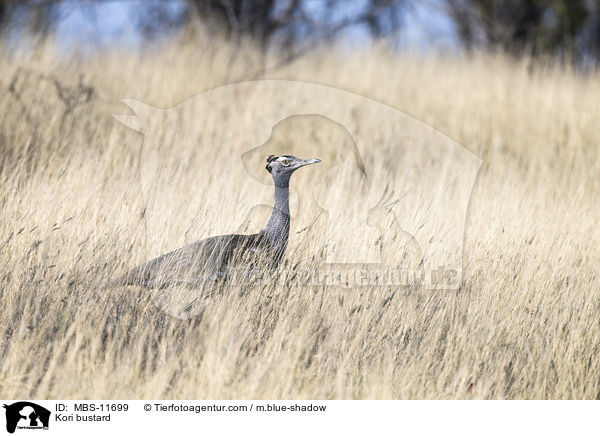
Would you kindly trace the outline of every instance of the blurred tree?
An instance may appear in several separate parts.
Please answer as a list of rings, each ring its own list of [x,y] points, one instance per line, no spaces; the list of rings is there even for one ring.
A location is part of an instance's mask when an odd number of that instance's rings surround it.
[[[145,11],[138,14],[139,26],[147,37],[164,34],[166,30],[174,28],[184,28],[187,24],[200,22],[204,26],[210,29],[211,34],[223,34],[237,45],[242,39],[254,41],[264,54],[271,47],[282,50],[284,55],[273,68],[283,65],[307,52],[321,43],[333,40],[341,35],[349,28],[361,26],[375,38],[382,38],[392,36],[400,29],[405,9],[411,0],[364,0],[360,2],[351,2],[340,0],[187,0],[178,3],[184,8],[173,9],[171,2],[154,2],[146,7]]]
[[[222,33],[236,43],[244,39],[251,39],[265,52],[271,47],[283,48],[287,54],[284,60],[298,57],[317,45],[337,38],[351,28],[360,28],[361,32],[375,38],[395,39],[408,16],[407,11],[412,7],[422,10],[444,4],[448,18],[455,24],[457,38],[467,50],[481,49],[500,49],[516,55],[544,56],[548,55],[584,61],[600,59],[600,0],[428,0],[422,3],[415,0],[362,0],[355,2],[340,0],[127,0],[124,4],[137,4],[130,9],[139,32],[148,40],[191,27],[189,23],[200,22],[209,28],[211,34]],[[98,9],[90,6],[120,0],[88,0],[84,9],[77,0],[0,0],[0,35],[29,33],[44,39],[60,24],[61,16],[76,8],[80,11],[85,10],[92,22]]]
[[[376,37],[384,37],[397,31],[401,24],[402,11],[408,0],[365,0],[362,4],[338,0],[316,0],[311,1],[299,0],[186,0],[189,6],[189,10],[193,11],[205,21],[210,20],[217,22],[234,39],[243,36],[250,36],[265,50],[275,39],[284,47],[289,48],[296,43],[310,39],[322,41],[331,39],[349,27],[363,25]]]
[[[53,29],[57,22],[59,17],[59,5],[62,1],[56,0],[0,0],[0,32],[4,33],[11,30],[26,30],[30,35],[34,35],[42,39],[48,36]]]
[[[458,35],[464,46],[469,50],[476,47],[499,48],[516,55],[557,55],[565,57],[581,57],[592,52],[597,54],[600,41],[598,37],[598,18],[599,0],[447,0],[450,15],[455,23]]]

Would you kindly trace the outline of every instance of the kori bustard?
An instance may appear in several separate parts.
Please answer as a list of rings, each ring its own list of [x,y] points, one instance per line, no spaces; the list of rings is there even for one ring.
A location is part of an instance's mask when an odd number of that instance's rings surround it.
[[[288,155],[276,156],[270,155],[267,160],[266,169],[271,173],[275,188],[275,200],[271,215],[264,229],[254,235],[232,234],[211,237],[198,241],[163,255],[133,269],[117,282],[122,285],[139,285],[151,288],[161,288],[174,285],[187,285],[206,288],[212,287],[225,280],[234,273],[242,273],[262,268],[272,271],[277,267],[286,249],[290,226],[289,203],[289,183],[292,174],[299,168],[320,162],[320,159],[301,159]]]

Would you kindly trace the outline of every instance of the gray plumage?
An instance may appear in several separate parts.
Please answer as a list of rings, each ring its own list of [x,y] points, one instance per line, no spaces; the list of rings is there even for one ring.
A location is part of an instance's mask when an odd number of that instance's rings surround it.
[[[161,288],[174,285],[185,285],[207,289],[228,280],[234,274],[247,274],[253,271],[274,270],[278,265],[286,249],[290,226],[289,203],[289,181],[293,172],[299,168],[311,164],[320,162],[319,159],[304,160],[291,156],[271,156],[267,160],[266,168],[272,175],[275,187],[275,201],[271,215],[265,228],[258,233],[249,235],[235,234],[217,236],[198,241],[163,255],[133,269],[119,280],[120,285],[139,285],[151,288]]]

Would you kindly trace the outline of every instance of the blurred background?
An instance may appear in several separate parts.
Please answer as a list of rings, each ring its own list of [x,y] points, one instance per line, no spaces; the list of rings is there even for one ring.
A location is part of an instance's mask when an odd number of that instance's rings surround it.
[[[436,51],[451,54],[480,51],[502,51],[514,56],[525,56],[543,59],[556,58],[579,65],[595,65],[600,54],[600,0],[361,0],[355,1],[325,0],[115,0],[0,0],[0,37],[10,46],[17,47],[52,38],[62,52],[83,54],[110,48],[147,50],[175,37],[191,41],[208,37],[229,39],[234,45],[249,41],[263,52],[276,51],[279,64],[292,61],[324,43],[334,43],[342,47],[366,46],[382,39],[395,50]]]

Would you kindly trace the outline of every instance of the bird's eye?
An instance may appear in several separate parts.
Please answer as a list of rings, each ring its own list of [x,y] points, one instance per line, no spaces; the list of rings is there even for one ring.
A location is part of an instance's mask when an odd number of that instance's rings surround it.
[[[290,164],[290,160],[286,159],[284,160],[282,160],[282,164],[285,166],[289,165]]]

